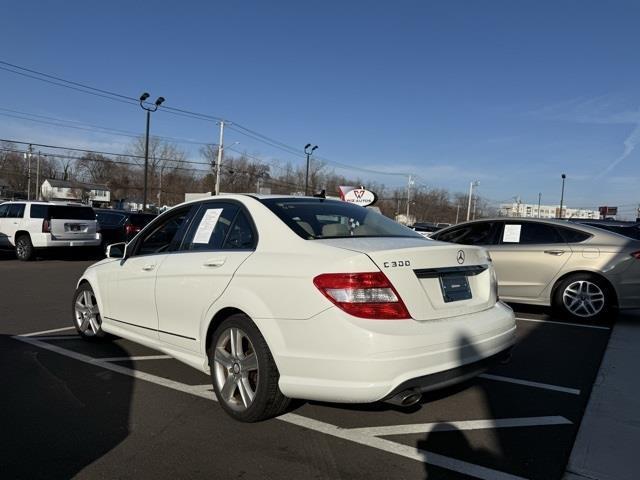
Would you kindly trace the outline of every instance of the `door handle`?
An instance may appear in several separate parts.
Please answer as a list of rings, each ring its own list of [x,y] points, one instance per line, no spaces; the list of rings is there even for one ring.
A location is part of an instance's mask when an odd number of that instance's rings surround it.
[[[545,250],[544,253],[546,254],[558,256],[563,255],[565,252],[565,250]]]
[[[206,260],[203,264],[203,266],[208,267],[218,267],[222,266],[226,262],[226,258],[215,258],[217,259],[212,259]]]
[[[150,271],[154,270],[155,266],[155,264],[149,264],[142,267],[142,270],[146,271]]]

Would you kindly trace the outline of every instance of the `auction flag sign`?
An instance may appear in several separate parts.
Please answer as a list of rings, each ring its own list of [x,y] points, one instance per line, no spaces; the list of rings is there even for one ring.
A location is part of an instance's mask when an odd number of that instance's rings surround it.
[[[344,201],[365,207],[375,204],[377,200],[377,195],[373,192],[368,190],[363,187],[343,186],[339,186],[340,198]]]

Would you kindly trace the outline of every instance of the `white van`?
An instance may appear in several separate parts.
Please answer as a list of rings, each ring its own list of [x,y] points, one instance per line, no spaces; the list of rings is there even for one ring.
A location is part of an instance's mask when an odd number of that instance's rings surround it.
[[[80,205],[64,205],[45,202],[21,201],[13,201],[0,204],[0,248],[15,248],[17,258],[24,261],[32,259],[36,249],[56,247],[88,247],[101,246],[101,237],[98,228],[95,213],[91,207]]]

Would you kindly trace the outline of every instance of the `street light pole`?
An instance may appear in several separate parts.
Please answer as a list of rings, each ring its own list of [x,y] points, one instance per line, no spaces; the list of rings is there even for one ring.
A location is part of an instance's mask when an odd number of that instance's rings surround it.
[[[474,187],[478,186],[481,183],[478,181],[473,181],[471,182],[470,183],[469,195],[468,202],[468,207],[466,219],[468,222],[470,219],[471,211],[471,207],[473,192]]]
[[[216,180],[214,192],[216,196],[220,194],[220,181],[221,171],[222,157],[224,146],[223,147],[224,135],[224,127],[225,123],[223,119],[219,123],[220,127],[219,134],[219,139],[217,156],[216,167]]]
[[[147,203],[148,171],[149,138],[150,124],[150,114],[156,111],[165,100],[164,97],[158,97],[155,103],[150,107],[145,105],[145,101],[150,97],[149,93],[145,92],[139,98],[140,105],[146,112],[146,123],[145,146],[144,178],[143,193],[143,211],[147,210]]]
[[[310,161],[310,157],[313,153],[318,147],[317,145],[313,146],[310,151],[309,149],[311,146],[310,142],[304,147],[304,151],[306,156],[306,164],[305,187],[305,196],[309,196],[309,175]]]
[[[563,216],[562,212],[563,208],[564,191],[565,185],[566,174],[563,173],[561,176],[562,180],[562,184],[561,197],[560,203],[559,218],[562,218]]]
[[[540,214],[541,198],[542,195],[541,192],[539,192],[538,197],[538,206],[537,217],[540,218]]]

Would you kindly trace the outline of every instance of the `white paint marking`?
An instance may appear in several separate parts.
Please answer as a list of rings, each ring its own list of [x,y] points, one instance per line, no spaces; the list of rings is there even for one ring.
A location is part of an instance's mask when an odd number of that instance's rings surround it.
[[[22,336],[15,336],[11,338],[57,353],[91,365],[97,366],[138,379],[147,381],[162,386],[211,400],[215,400],[215,396],[210,392],[206,392],[197,386],[193,387],[185,384],[154,375],[107,362],[79,353],[65,349],[49,343],[39,341],[33,338]]]
[[[30,337],[44,334],[53,333],[69,330],[73,330],[76,328],[72,326],[70,327],[66,327],[48,330],[36,332],[21,335],[19,336],[26,337]]]
[[[572,424],[572,422],[564,417],[560,416],[544,416],[540,417],[507,418],[503,419],[478,420],[456,421],[446,421],[431,423],[413,424],[360,428],[351,430],[374,436],[383,436],[409,434],[418,434],[435,432],[477,430],[482,429],[511,428],[537,426],[562,425]]]
[[[543,389],[561,392],[576,395],[580,395],[581,391],[578,389],[571,388],[554,385],[531,381],[496,375],[490,374],[480,374],[479,378],[510,383]]]
[[[362,429],[346,429],[330,424],[291,413],[276,418],[281,421],[315,431],[395,454],[406,458],[422,462],[482,479],[491,480],[524,480],[520,477],[470,463],[377,437],[368,433],[363,433]],[[36,334],[16,336],[12,338],[55,353],[89,364],[185,393],[211,400],[217,401],[210,385],[197,385],[193,386],[178,382],[111,363],[104,359],[98,359],[48,343],[40,341],[36,338],[29,338]],[[503,382],[505,377],[499,377]],[[514,381],[520,383],[526,381]],[[531,384],[536,382],[525,382]]]
[[[166,355],[150,355],[146,356],[131,356],[113,357],[95,358],[94,361],[97,362],[108,362],[129,361],[152,360],[172,359],[173,357]]]
[[[288,423],[363,445],[375,448],[407,458],[482,479],[493,480],[520,480],[523,478],[503,472],[491,469],[434,453],[373,436],[360,433],[355,429],[344,429],[330,424],[295,414],[289,413],[277,418]]]
[[[612,328],[603,326],[595,325],[588,325],[575,323],[546,320],[529,318],[520,317],[516,317],[516,320],[533,322],[538,323],[545,323],[559,325],[576,327],[596,329],[606,330],[610,330]]]

